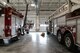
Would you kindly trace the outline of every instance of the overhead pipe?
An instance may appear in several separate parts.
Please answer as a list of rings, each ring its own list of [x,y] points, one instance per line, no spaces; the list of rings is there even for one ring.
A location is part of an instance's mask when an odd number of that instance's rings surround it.
[[[34,0],[34,2],[36,6],[36,15],[39,15],[40,5],[40,1],[38,0]]]
[[[40,1],[38,0],[34,0],[34,2],[36,6],[36,29],[35,27],[36,32],[39,31],[40,27],[39,17],[39,13],[40,5]]]

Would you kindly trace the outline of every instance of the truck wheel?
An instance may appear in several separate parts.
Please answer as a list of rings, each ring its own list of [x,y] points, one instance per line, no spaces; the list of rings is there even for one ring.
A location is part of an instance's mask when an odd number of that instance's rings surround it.
[[[68,32],[65,36],[65,45],[67,48],[68,49],[72,50],[74,47],[74,43],[72,35],[69,33]]]
[[[49,35],[51,33],[47,31],[47,35]]]
[[[62,35],[60,31],[58,31],[57,34],[57,38],[59,43],[62,43]]]
[[[29,34],[29,31],[27,31],[27,34]]]

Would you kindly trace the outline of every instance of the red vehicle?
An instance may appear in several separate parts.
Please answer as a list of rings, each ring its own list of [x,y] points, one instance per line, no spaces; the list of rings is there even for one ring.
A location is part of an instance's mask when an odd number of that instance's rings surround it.
[[[71,0],[72,2],[67,1],[69,2],[63,5],[58,9],[51,15],[49,17],[49,24],[50,22],[49,27],[50,25],[49,29],[52,29],[48,31],[52,34],[53,33],[55,35],[57,35],[58,42],[61,43],[65,44],[65,45],[68,49],[72,49],[75,45],[80,47],[80,6],[79,8],[80,4],[76,2],[75,0]],[[75,5],[73,2],[75,1]]]
[[[4,2],[2,1],[0,1],[0,5],[1,3],[0,8],[0,43],[9,44],[10,40],[16,38],[18,38],[17,32],[19,27],[20,27],[22,21],[23,15],[20,13],[15,9]]]

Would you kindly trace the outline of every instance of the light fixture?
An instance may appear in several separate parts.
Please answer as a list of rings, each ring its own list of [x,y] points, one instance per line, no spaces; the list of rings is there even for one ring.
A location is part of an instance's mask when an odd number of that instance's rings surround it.
[[[54,27],[57,27],[57,24],[55,24]]]
[[[5,16],[3,13],[1,16]]]
[[[35,7],[36,5],[35,4],[31,4],[31,6]]]
[[[5,1],[4,3],[3,1],[3,5],[6,5]]]

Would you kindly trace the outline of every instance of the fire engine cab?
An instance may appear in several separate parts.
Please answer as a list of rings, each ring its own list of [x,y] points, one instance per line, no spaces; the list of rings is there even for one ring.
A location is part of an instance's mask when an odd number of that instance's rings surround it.
[[[0,43],[4,42],[2,43],[7,44],[9,44],[10,40],[14,38],[18,38],[17,31],[17,30],[20,26],[22,22],[23,15],[20,13],[15,9],[9,5],[2,1],[0,1]]]
[[[49,16],[49,21],[48,19],[49,23],[49,28],[48,26],[49,30],[47,32],[52,34],[57,35],[58,42],[61,43],[65,44],[65,45],[68,49],[72,49],[75,45],[80,47],[80,1],[78,0],[68,0],[68,2],[63,5]]]

